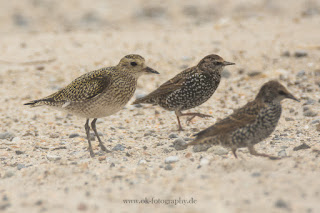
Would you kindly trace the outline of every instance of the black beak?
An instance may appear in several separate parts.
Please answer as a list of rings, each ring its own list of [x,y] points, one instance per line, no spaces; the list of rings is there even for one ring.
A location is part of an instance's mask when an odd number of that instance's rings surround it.
[[[157,74],[161,74],[159,72],[149,67],[146,67],[144,68],[145,72],[150,73]]]
[[[231,65],[235,65],[235,63],[226,61],[224,61],[223,64],[225,66]]]
[[[289,95],[288,93],[286,97],[290,99],[292,99],[298,102],[300,102],[298,99],[291,94],[289,92]]]

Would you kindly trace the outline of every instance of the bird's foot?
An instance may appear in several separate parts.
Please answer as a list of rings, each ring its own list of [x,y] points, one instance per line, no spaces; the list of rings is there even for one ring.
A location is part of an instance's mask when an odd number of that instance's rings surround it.
[[[107,153],[111,153],[111,151],[106,148],[103,144],[98,145],[100,146],[101,150],[106,152]]]
[[[251,153],[252,155],[264,157],[268,158],[272,160],[278,160],[282,158],[278,157],[266,154],[255,152],[257,153],[252,154],[254,153]]]
[[[187,124],[189,125],[194,118],[197,117],[204,118],[209,117],[213,117],[210,115],[199,113],[186,113],[182,115],[184,115],[189,116],[187,115],[193,116],[187,119]]]
[[[90,155],[92,159],[93,157],[94,159],[95,155],[92,149],[89,149]]]
[[[183,126],[179,126],[178,131],[183,131],[185,130],[181,127]]]

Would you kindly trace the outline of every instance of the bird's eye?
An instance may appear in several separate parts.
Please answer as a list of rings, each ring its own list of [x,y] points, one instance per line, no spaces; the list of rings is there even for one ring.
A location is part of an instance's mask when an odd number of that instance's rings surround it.
[[[281,89],[278,93],[281,95],[285,96],[287,94],[283,91]]]
[[[132,66],[136,66],[138,64],[136,62],[132,62],[130,63]]]

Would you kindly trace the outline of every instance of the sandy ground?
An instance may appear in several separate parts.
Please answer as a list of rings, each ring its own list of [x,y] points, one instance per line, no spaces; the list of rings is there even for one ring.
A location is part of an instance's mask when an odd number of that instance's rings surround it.
[[[141,212],[248,212],[320,212],[320,23],[320,1],[198,1],[164,1],[160,3],[136,0],[129,3],[125,1],[22,1],[1,1],[0,38],[0,163],[0,212]],[[91,160],[87,148],[83,119],[46,108],[30,108],[23,106],[24,102],[51,94],[85,72],[102,67],[115,65],[125,54],[136,53],[145,57],[147,64],[160,72],[159,76],[145,76],[140,79],[136,96],[146,95],[166,80],[187,67],[194,65],[204,56],[215,53],[237,64],[227,68],[219,88],[210,100],[192,111],[212,114],[213,118],[195,120],[189,126],[183,121],[186,131],[178,133],[174,114],[157,107],[147,105],[139,108],[130,105],[115,115],[98,120],[97,128],[109,149],[120,148],[108,154],[100,152],[95,140],[93,149],[99,155]],[[283,100],[283,113],[277,128],[269,138],[256,146],[258,151],[284,157],[277,161],[251,156],[246,149],[238,150],[238,159],[221,147],[211,148],[205,152],[194,152],[192,148],[177,151],[172,143],[179,138],[190,142],[193,134],[209,126],[254,98],[261,85],[270,79],[277,79],[302,101]],[[147,199],[149,203],[124,203],[124,199],[143,200]],[[304,143],[309,146],[295,152],[295,147]],[[193,202],[185,204],[172,202],[180,199]],[[164,160],[177,157],[176,162],[167,164]]]

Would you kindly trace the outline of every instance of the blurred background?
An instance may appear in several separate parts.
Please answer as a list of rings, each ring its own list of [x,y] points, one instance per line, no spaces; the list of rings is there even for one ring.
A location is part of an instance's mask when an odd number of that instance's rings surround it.
[[[319,0],[243,0],[236,1],[230,0],[199,0],[195,1],[191,0],[177,0],[173,1],[169,0],[152,1],[146,0],[134,0],[130,1],[122,0],[67,0],[63,1],[57,0],[14,0],[10,1],[4,0],[0,0],[0,32],[4,33],[25,32],[79,31],[84,30],[89,30],[98,31],[111,29],[135,29],[138,25],[142,25],[146,27],[158,26],[175,27],[188,27],[196,25],[215,24],[223,24],[231,20],[238,20],[267,17],[269,16],[283,18],[289,18],[298,19],[302,17],[311,17],[320,15],[320,4]]]

